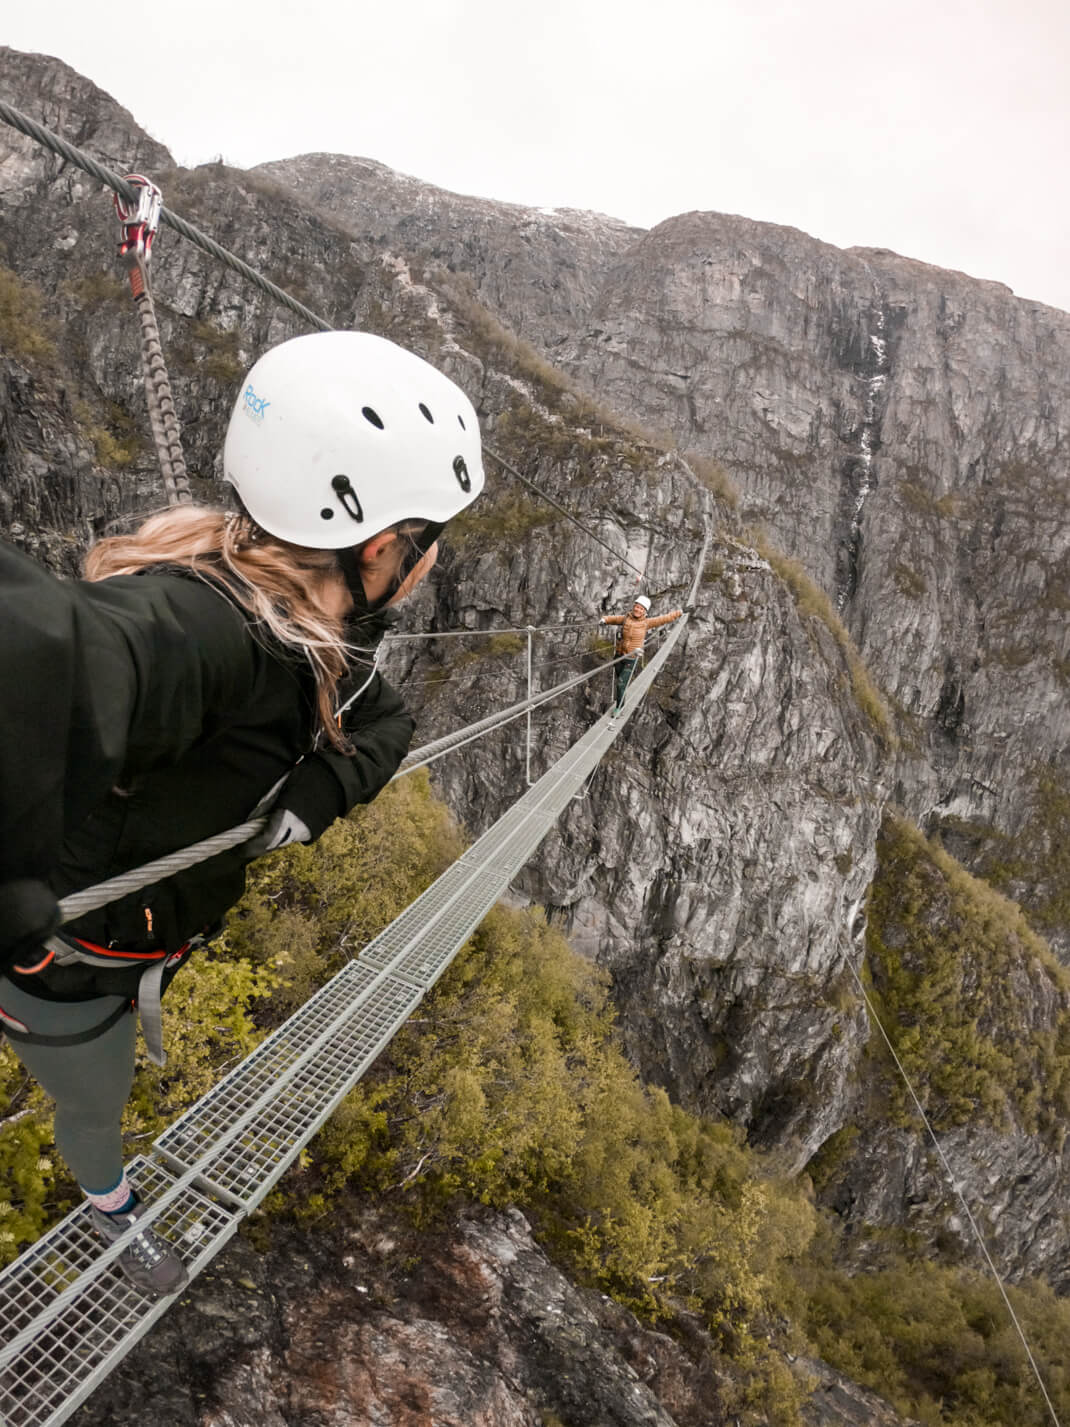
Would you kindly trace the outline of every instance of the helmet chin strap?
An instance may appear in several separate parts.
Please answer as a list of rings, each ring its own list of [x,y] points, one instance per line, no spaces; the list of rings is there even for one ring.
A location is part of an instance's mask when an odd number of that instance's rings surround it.
[[[384,606],[393,592],[388,590],[380,599],[373,602],[368,600],[361,575],[359,558],[354,547],[342,547],[335,552],[349,594],[353,602],[353,608],[348,619],[359,622],[363,617],[376,612]]]
[[[377,613],[388,603],[409,573],[430,549],[442,532],[446,522],[428,522],[422,530],[400,537],[411,543],[411,549],[407,551],[396,581],[380,598],[374,601],[368,600],[361,575],[359,558],[356,547],[342,547],[335,552],[349,593],[353,601],[353,609],[350,618],[358,621],[366,615]]]

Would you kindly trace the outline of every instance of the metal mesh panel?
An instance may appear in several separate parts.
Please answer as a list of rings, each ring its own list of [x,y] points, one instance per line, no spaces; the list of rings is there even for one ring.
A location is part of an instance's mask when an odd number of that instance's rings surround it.
[[[209,1183],[241,1199],[248,1208],[260,1201],[412,1012],[424,992],[390,976],[376,987],[374,993],[341,1018],[331,1033],[238,1137],[222,1144],[200,1172]]]
[[[100,1256],[103,1247],[90,1228],[89,1205],[83,1204],[42,1237],[32,1248],[0,1274],[0,1317],[5,1345],[33,1327],[33,1341],[13,1354],[0,1347],[0,1418],[7,1427],[39,1427],[64,1421],[173,1301],[149,1299],[132,1286],[114,1262],[95,1278],[79,1286],[81,1278]],[[182,1254],[192,1274],[231,1237],[240,1219],[190,1187],[153,1227]],[[139,1157],[128,1170],[143,1199],[151,1202],[176,1181],[163,1165]],[[70,1288],[75,1290],[56,1312],[57,1299]]]
[[[156,1147],[168,1158],[185,1165],[193,1163],[235,1124],[236,1119],[262,1095],[277,1084],[352,1004],[374,978],[376,971],[355,961],[348,964],[242,1062],[156,1140]]]

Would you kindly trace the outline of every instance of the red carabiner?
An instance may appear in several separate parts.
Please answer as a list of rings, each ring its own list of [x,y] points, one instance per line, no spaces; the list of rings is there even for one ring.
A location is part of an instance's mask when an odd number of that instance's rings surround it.
[[[152,244],[158,227],[162,204],[162,193],[158,186],[145,176],[138,174],[126,175],[125,181],[137,189],[137,203],[130,203],[117,192],[114,196],[114,204],[122,229],[119,253],[124,257],[132,251],[146,259],[150,256]]]

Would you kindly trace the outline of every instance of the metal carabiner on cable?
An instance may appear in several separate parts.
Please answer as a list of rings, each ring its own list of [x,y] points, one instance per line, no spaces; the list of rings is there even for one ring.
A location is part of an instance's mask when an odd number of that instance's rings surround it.
[[[143,174],[129,174],[124,181],[135,190],[135,200],[128,199],[116,192],[112,201],[122,229],[118,256],[128,272],[131,290],[139,316],[145,389],[149,418],[169,505],[188,503],[192,498],[182,450],[180,433],[149,282],[149,261],[162,211],[162,194],[160,188]]]
[[[151,180],[141,174],[129,174],[124,181],[137,189],[137,203],[131,203],[118,193],[114,195],[114,205],[122,230],[118,254],[125,260],[129,275],[133,294],[136,298],[147,285],[147,268],[162,209],[162,191]]]

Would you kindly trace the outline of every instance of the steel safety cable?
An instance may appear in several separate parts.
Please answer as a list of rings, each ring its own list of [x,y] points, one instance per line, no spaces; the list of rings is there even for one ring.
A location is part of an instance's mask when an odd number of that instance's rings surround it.
[[[1025,1353],[1055,1427],[1062,1427],[1027,1339],[984,1238],[943,1149],[890,1037],[883,1024],[859,974],[848,957],[847,966],[859,990],[870,1016],[891,1056],[938,1156],[950,1186],[962,1209],[991,1275],[995,1282]],[[861,934],[852,934],[852,941],[858,941]]]
[[[484,719],[455,731],[408,754],[391,782],[422,766],[488,732],[494,731],[529,711],[533,711],[566,692],[598,676],[621,661],[616,659],[593,670],[571,678],[554,687],[512,705]]]
[[[199,248],[253,284],[259,289],[318,329],[326,331],[333,330],[332,325],[292,297],[282,289],[181,217],[165,207],[161,211],[161,221]],[[38,142],[114,191],[129,202],[136,202],[136,189],[119,175],[4,101],[0,101],[0,117],[12,127]]]
[[[489,637],[502,634],[533,634],[555,632],[560,630],[587,627],[597,622],[597,616],[592,616],[590,619],[564,622],[541,626],[522,626],[495,628],[486,630],[470,629],[460,629],[428,632],[402,633],[388,632],[384,637],[384,643],[442,638],[475,637]]]
[[[249,840],[266,826],[267,814],[257,816],[209,838],[60,899],[58,906],[64,923],[180,872]],[[613,665],[603,665],[597,670],[567,681],[486,719],[411,751],[410,759],[423,757],[430,751],[434,758],[444,743],[450,743],[477,728],[487,732],[530,708],[537,708]],[[395,778],[413,770],[415,764],[401,767]]]
[[[629,559],[611,546],[557,501],[525,476],[495,450],[484,443],[482,449],[488,455],[505,471],[538,495],[541,499],[555,508],[577,527],[611,554],[618,561],[634,571],[641,581],[645,573]]]

